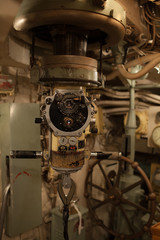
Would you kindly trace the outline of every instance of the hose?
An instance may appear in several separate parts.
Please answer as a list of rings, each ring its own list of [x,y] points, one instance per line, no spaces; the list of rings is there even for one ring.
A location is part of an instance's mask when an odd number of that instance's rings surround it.
[[[4,193],[2,201],[2,205],[0,219],[0,240],[2,240],[3,230],[4,223],[5,217],[5,213],[7,204],[7,200],[8,194],[10,190],[10,183],[9,186],[8,184],[4,190]]]

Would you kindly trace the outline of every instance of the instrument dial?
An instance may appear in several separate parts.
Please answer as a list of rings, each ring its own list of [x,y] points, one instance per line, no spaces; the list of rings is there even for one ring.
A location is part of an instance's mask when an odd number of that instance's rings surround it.
[[[77,138],[76,137],[72,137],[69,139],[69,143],[71,146],[75,146],[77,143]]]
[[[153,142],[156,146],[160,147],[160,126],[158,126],[154,128],[152,134],[152,138]]]
[[[63,146],[67,144],[67,142],[68,142],[66,137],[61,137],[59,140],[60,145],[62,145]]]

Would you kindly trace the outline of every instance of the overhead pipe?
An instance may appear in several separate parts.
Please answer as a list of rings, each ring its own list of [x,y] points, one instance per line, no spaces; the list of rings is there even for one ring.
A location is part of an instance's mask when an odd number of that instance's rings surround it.
[[[118,64],[117,67],[118,70],[121,75],[127,79],[133,80],[138,79],[140,79],[142,77],[152,69],[158,64],[160,63],[160,57],[157,57],[157,58],[149,62],[143,69],[136,73],[132,73],[128,72],[123,64]]]
[[[160,53],[157,53],[153,54],[149,54],[145,56],[138,58],[129,62],[124,65],[123,64],[119,64],[117,65],[118,69],[117,69],[111,73],[105,76],[107,81],[111,80],[118,76],[120,74],[126,78],[131,79],[135,79],[139,78],[144,75],[157,65],[159,62],[160,64]],[[136,73],[129,73],[126,69],[134,66],[144,64],[146,63],[149,62],[140,72]],[[126,71],[127,73],[127,78],[126,75]],[[138,76],[141,75],[140,77]],[[136,74],[138,75],[135,75]]]

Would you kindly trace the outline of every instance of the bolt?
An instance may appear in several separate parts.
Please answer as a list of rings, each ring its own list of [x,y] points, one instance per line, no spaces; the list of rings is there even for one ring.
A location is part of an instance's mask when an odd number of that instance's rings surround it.
[[[92,168],[89,168],[88,171],[90,174],[92,172]]]
[[[99,226],[103,226],[103,224],[104,224],[102,220],[98,219],[97,222],[97,223]]]
[[[48,105],[51,104],[52,100],[51,98],[47,98],[46,101],[47,106]]]
[[[55,133],[54,131],[54,135],[57,136],[58,134],[57,130]]]
[[[156,198],[156,194],[154,193],[150,193],[148,197],[150,201],[151,200],[155,200]]]
[[[113,8],[110,12],[110,17],[114,18],[113,17],[113,15],[114,11]]]
[[[110,196],[109,197],[110,201],[111,200],[115,199],[115,197],[116,196],[112,195]]]
[[[89,196],[89,194],[88,193],[84,193],[84,195],[87,199]]]
[[[133,162],[132,164],[131,162],[132,168],[136,169],[139,165],[139,163],[137,162]]]
[[[124,240],[125,239],[125,235],[123,234],[121,234],[120,237],[121,240]]]
[[[144,231],[147,232],[149,231],[149,228],[146,224],[144,227]]]

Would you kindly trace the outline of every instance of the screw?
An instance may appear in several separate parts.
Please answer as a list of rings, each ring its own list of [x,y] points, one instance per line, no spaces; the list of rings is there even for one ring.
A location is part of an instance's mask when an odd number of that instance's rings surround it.
[[[54,131],[54,135],[57,136],[58,134],[57,130],[55,133]]]

